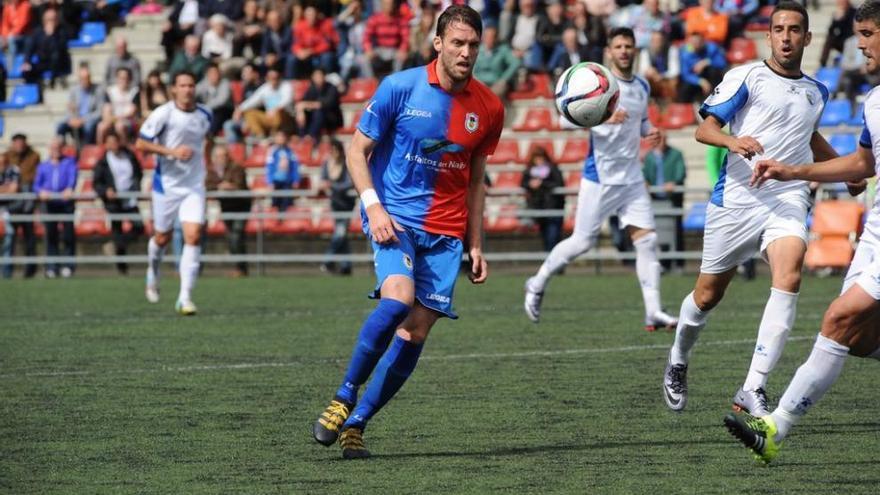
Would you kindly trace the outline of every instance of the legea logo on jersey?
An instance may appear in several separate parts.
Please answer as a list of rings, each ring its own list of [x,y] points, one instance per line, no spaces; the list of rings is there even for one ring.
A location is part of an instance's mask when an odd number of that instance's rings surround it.
[[[420,110],[412,108],[406,108],[403,113],[405,116],[409,116],[421,118],[432,118],[432,113],[428,111]]]
[[[465,121],[465,128],[468,132],[472,133],[477,131],[479,126],[479,119],[476,113],[471,112],[466,114]]]

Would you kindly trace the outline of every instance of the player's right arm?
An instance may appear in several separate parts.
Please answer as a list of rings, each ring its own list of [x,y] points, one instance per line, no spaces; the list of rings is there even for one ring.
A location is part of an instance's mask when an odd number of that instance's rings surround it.
[[[156,141],[164,131],[168,121],[169,114],[167,106],[161,106],[152,112],[142,125],[140,131],[138,138],[135,143],[135,148],[140,151],[177,159],[183,161],[188,161],[193,155],[193,151],[190,147],[183,145],[173,148],[166,147]]]
[[[800,166],[791,166],[772,160],[763,160],[756,163],[750,183],[754,187],[758,187],[766,181],[771,179],[780,181],[801,180],[820,182],[837,182],[846,181],[853,182],[872,177],[875,173],[875,159],[871,148],[860,147],[853,153],[827,161]]]
[[[714,116],[710,115],[699,125],[695,134],[696,140],[704,144],[712,145],[728,149],[730,152],[738,154],[747,159],[764,152],[763,148],[757,140],[749,136],[736,137],[726,134],[723,130],[723,124]]]
[[[395,232],[404,230],[387,212],[376,194],[368,164],[368,158],[375,146],[376,142],[364,134],[360,130],[356,130],[350,144],[346,159],[348,170],[353,183],[359,195],[368,219],[371,238],[378,243],[383,244],[399,241]]]
[[[696,140],[702,143],[728,149],[730,152],[738,154],[747,159],[764,152],[762,145],[751,136],[735,136],[726,134],[722,129],[729,122],[742,110],[749,101],[750,95],[747,80],[751,70],[751,66],[743,66],[727,72],[722,81],[707,98],[701,107],[699,113],[705,119],[698,127],[695,134]]]

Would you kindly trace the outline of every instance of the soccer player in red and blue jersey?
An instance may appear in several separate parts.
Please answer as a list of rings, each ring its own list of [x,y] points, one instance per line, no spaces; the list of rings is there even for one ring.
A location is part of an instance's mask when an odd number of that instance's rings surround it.
[[[481,243],[486,157],[493,153],[501,133],[504,117],[503,105],[487,86],[472,78],[482,32],[481,16],[469,6],[451,6],[440,15],[433,44],[439,58],[431,64],[390,75],[382,82],[373,98],[368,102],[350,146],[347,166],[361,198],[364,231],[370,236],[374,252],[377,281],[375,295],[380,302],[362,325],[345,377],[335,396],[312,428],[317,442],[327,446],[339,440],[344,459],[369,457],[362,438],[367,422],[393,397],[413,371],[430,330],[440,317],[457,318],[452,308],[453,292],[465,243],[470,257],[470,282],[483,284],[488,274]],[[358,389],[373,375],[362,397],[358,401]]]

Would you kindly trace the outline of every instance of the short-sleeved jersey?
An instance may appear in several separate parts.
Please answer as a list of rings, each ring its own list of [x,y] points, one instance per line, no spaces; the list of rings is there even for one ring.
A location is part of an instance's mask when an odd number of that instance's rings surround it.
[[[728,153],[711,197],[712,204],[730,208],[742,208],[782,201],[800,201],[806,205],[809,200],[808,184],[803,181],[780,182],[771,180],[758,189],[748,186],[755,162],[764,159],[773,159],[783,163],[798,164],[812,163],[813,157],[810,142],[829,95],[827,88],[821,83],[807,76],[792,78],[775,73],[765,62],[758,62],[731,69],[701,107],[700,114],[705,118],[711,115],[724,124],[729,123],[731,135],[739,137],[750,136],[758,141],[765,152],[748,160],[738,154]]]
[[[140,137],[146,140],[154,141],[168,148],[175,148],[184,144],[192,149],[193,154],[188,162],[157,155],[157,161],[153,183],[153,190],[160,193],[182,190],[204,189],[205,173],[204,143],[210,129],[212,112],[200,104],[192,111],[188,112],[179,109],[172,100],[154,109],[140,129]]]
[[[435,61],[428,65],[407,70],[386,77],[366,106],[357,129],[376,143],[369,164],[374,187],[385,209],[401,224],[428,232],[464,238],[467,224],[467,194],[471,173],[470,166],[472,157],[492,154],[500,137],[504,118],[503,105],[497,96],[482,83],[472,78],[461,92],[452,95],[440,87]],[[368,228],[366,215],[362,215],[365,232]]]
[[[864,102],[864,116],[865,124],[859,140],[860,146],[871,150],[875,159],[875,173],[880,173],[880,90],[876,87],[868,93]],[[867,218],[865,229],[865,233],[871,236],[876,240],[880,240],[880,194],[876,194],[874,202]]]
[[[583,168],[583,178],[606,185],[624,185],[643,182],[644,180],[638,157],[640,139],[649,126],[647,112],[650,90],[648,83],[637,75],[630,80],[618,78],[619,90],[619,98],[617,108],[627,111],[628,117],[622,124],[603,124],[590,129],[590,149]]]

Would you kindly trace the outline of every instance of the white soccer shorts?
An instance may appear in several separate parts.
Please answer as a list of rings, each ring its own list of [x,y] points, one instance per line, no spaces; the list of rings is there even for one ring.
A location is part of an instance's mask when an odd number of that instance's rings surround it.
[[[626,185],[604,185],[582,178],[578,197],[574,233],[591,238],[596,238],[599,234],[603,221],[608,217],[615,214],[620,217],[621,227],[632,225],[639,228],[655,230],[654,216],[650,198],[644,183],[637,183]]]
[[[702,258],[700,272],[710,274],[724,273],[748,260],[758,251],[766,261],[766,249],[773,241],[785,237],[799,237],[806,245],[808,237],[806,226],[807,209],[806,204],[781,201],[772,206],[763,204],[753,207],[732,209],[720,207],[710,202],[707,209]]]
[[[175,217],[181,222],[205,224],[205,217],[206,199],[204,190],[184,190],[180,191],[160,193],[155,191],[152,192],[152,207],[154,232],[169,232],[173,229]]]
[[[841,294],[847,291],[853,283],[857,284],[876,300],[880,300],[880,243],[875,235],[869,231],[864,231],[843,283]]]

